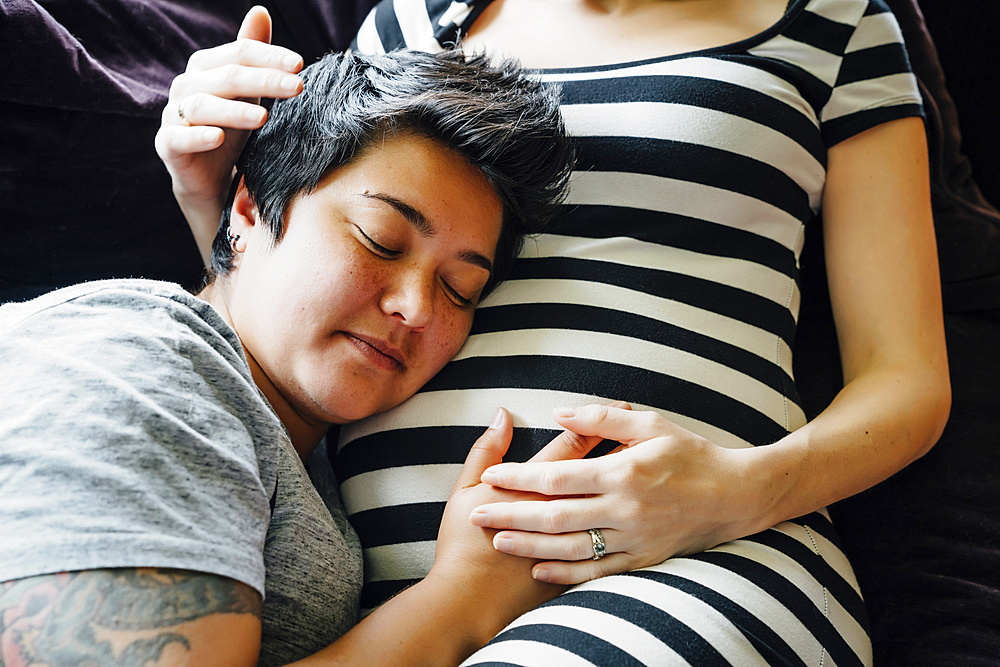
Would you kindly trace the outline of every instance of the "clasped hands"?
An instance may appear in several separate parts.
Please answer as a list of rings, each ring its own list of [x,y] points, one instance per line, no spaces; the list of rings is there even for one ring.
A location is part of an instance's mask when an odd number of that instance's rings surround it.
[[[488,467],[479,479],[486,484],[507,490],[533,493],[537,499],[483,504],[472,510],[468,520],[475,526],[500,530],[492,539],[497,551],[540,561],[531,570],[535,580],[568,585],[656,564],[674,556],[692,554],[754,532],[753,502],[759,494],[746,471],[754,451],[721,448],[651,411],[633,411],[624,403],[613,406],[592,405],[556,411],[555,419],[565,430],[527,463],[503,463]],[[589,459],[582,458],[605,438],[622,444],[606,456]],[[598,528],[604,539],[607,555],[597,560],[589,529]]]

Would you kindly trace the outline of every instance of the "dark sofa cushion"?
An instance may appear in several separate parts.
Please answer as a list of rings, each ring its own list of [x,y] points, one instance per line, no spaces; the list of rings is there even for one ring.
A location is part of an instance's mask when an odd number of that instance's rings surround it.
[[[179,211],[169,195],[169,181],[153,150],[152,141],[169,84],[194,49],[221,42],[238,29],[240,14],[235,2],[208,10],[195,3],[70,0],[38,3],[27,0],[10,0],[0,5],[0,43],[4,44],[5,64],[0,70],[0,234],[0,300],[28,298],[43,291],[82,280],[116,276],[144,276],[194,284],[201,273],[199,256]]]
[[[946,310],[951,313],[1000,308],[1000,215],[994,205],[983,194],[973,176],[972,164],[963,151],[963,140],[957,108],[946,82],[936,47],[921,9],[914,0],[888,0],[899,19],[909,48],[911,61],[920,83],[927,113],[932,193]],[[994,36],[981,32],[981,40],[965,53],[978,55],[967,59],[979,63],[997,62],[987,56],[991,48],[994,55],[999,55]],[[998,145],[994,145],[993,160],[980,162],[980,168],[991,182],[996,178]],[[987,79],[982,79],[982,87],[989,87]],[[994,16],[1000,20],[1000,12],[994,11]]]
[[[251,0],[6,0],[0,4],[0,41],[3,57],[0,80],[0,301],[25,299],[57,287],[89,279],[138,276],[169,280],[193,287],[199,283],[203,269],[194,242],[170,192],[169,179],[152,146],[171,80],[184,69],[192,51],[233,40]],[[295,49],[310,63],[328,50],[346,48],[371,2],[324,2],[309,0],[285,0],[270,7],[274,23],[274,41]]]
[[[935,45],[944,77],[959,117],[962,131],[962,150],[969,158],[977,183],[988,201],[1000,208],[1000,136],[996,124],[996,115],[1000,97],[1000,86],[998,86],[997,63],[1000,56],[1000,42],[997,38],[997,27],[1000,23],[1000,4],[992,0],[919,0],[925,20],[925,25]]]

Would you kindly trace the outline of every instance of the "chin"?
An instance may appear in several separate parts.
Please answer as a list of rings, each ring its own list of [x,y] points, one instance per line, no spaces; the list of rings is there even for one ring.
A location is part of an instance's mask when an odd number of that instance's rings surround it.
[[[348,399],[345,406],[339,401],[332,405],[328,404],[326,410],[328,419],[335,424],[344,424],[362,420],[366,418],[385,411],[399,402],[388,404],[378,401],[360,401]]]
[[[417,389],[400,396],[398,391],[374,391],[374,387],[370,391],[357,393],[347,392],[333,392],[324,396],[314,395],[315,405],[321,406],[328,421],[335,424],[343,424],[362,420],[393,408],[406,401]],[[377,387],[381,389],[390,389],[387,387]]]

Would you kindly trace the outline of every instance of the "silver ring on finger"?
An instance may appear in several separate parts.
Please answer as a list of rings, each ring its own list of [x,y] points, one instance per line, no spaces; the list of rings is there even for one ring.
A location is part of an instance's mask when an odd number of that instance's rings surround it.
[[[588,532],[591,536],[594,555],[592,560],[598,560],[606,555],[606,545],[600,530],[595,528],[596,529],[589,529]]]

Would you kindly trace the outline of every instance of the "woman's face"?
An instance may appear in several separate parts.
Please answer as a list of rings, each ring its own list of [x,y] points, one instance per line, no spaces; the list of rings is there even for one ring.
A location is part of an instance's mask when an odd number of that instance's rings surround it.
[[[288,207],[284,236],[274,246],[242,191],[237,197],[232,214],[234,233],[241,235],[226,298],[229,317],[251,359],[255,380],[272,403],[285,401],[296,417],[312,426],[353,421],[393,407],[412,395],[458,351],[468,333],[480,291],[487,282],[501,228],[502,204],[482,173],[459,154],[430,139],[404,133],[375,144],[360,157],[328,174],[311,194],[299,194]]]

